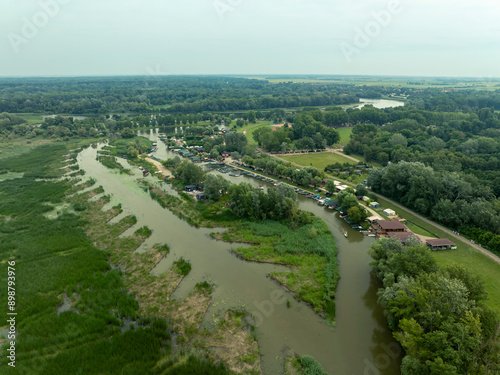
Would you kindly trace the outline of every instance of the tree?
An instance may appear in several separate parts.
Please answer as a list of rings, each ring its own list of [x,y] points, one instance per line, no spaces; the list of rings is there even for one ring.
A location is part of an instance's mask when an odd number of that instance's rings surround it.
[[[310,185],[312,178],[311,174],[309,173],[304,169],[300,169],[295,171],[293,179],[300,185],[306,186],[306,187]]]
[[[351,207],[357,207],[359,204],[358,200],[355,195],[350,192],[342,191],[344,192],[339,193],[337,197],[338,202],[344,211],[348,211]]]
[[[366,196],[370,193],[364,184],[358,184],[356,187],[356,196]]]
[[[333,180],[329,179],[328,179],[326,183],[325,188],[328,193],[333,194],[336,192],[336,186]]]
[[[134,131],[129,128],[124,128],[121,132],[121,137],[124,138],[134,138],[135,136],[135,135]]]
[[[317,176],[316,175],[313,179],[314,183],[314,187],[316,188],[320,186],[321,186],[322,182],[322,181],[321,177]]]
[[[248,121],[251,123],[256,123],[256,113],[253,111],[249,111],[247,114]]]
[[[347,210],[347,214],[348,214],[351,221],[351,222],[359,224],[365,220],[367,216],[366,210],[363,209],[358,206],[353,206]]]
[[[221,195],[225,194],[229,190],[230,182],[220,175],[208,174],[205,180],[204,185],[204,194],[206,199],[210,201],[215,201],[219,199]]]
[[[175,171],[176,177],[182,181],[186,185],[197,185],[201,183],[204,179],[205,173],[202,168],[187,160],[183,160],[177,167]]]

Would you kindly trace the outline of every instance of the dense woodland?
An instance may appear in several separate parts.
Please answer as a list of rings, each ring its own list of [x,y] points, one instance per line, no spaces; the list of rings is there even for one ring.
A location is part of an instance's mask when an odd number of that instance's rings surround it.
[[[370,251],[373,269],[383,285],[378,292],[379,302],[384,307],[389,326],[394,332],[394,336],[405,349],[406,354],[402,362],[401,371],[403,375],[445,374],[449,375],[462,374],[497,374],[500,370],[500,351],[497,343],[498,325],[498,316],[485,305],[486,295],[482,281],[462,267],[452,266],[443,269],[438,267],[428,248],[420,245],[403,246],[400,241],[393,239],[384,239],[372,245]]]
[[[331,84],[308,85],[289,83],[275,85],[263,80],[222,77],[168,77],[153,76],[147,77],[102,78],[32,79],[0,79],[0,112],[21,113],[59,113],[82,114],[131,113],[163,112],[172,113],[189,113],[231,111],[246,111],[252,109],[287,108],[306,106],[316,106],[354,103],[360,101],[355,94],[363,92],[352,87],[347,89]]]

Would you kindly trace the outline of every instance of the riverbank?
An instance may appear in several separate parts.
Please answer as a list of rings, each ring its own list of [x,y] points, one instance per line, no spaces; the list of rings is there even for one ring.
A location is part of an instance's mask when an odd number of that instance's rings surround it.
[[[213,233],[212,237],[226,242],[247,244],[251,247],[239,247],[232,251],[245,260],[265,263],[285,265],[290,268],[290,272],[274,272],[269,275],[293,293],[297,300],[306,302],[318,313],[324,316],[328,315],[329,319],[333,321],[335,311],[334,296],[339,277],[336,259],[337,247],[333,236],[322,220],[318,218],[312,219],[312,223],[292,230],[284,223],[270,221],[261,223],[249,222],[239,219],[233,215],[223,201],[210,204],[198,202],[192,200],[173,197],[150,183],[142,181],[142,184],[148,188],[152,197],[179,217],[198,227],[214,228],[219,227],[226,229],[223,233],[217,232]]]
[[[221,320],[220,325],[230,329],[230,333],[226,332],[227,340],[217,341],[217,350],[214,350],[214,340],[217,334],[202,329],[202,320],[211,304],[212,287],[207,283],[198,284],[184,300],[173,299],[172,295],[187,274],[175,264],[158,277],[150,273],[169,252],[168,246],[157,244],[142,253],[136,251],[152,233],[145,227],[137,229],[132,235],[125,237],[120,236],[138,222],[134,216],[127,216],[112,225],[108,223],[122,213],[119,205],[103,212],[103,207],[109,203],[109,197],[104,196],[96,200],[90,199],[103,192],[98,189],[74,195],[71,199],[72,204],[86,207],[81,216],[86,222],[85,230],[90,239],[100,248],[110,253],[110,260],[113,266],[121,269],[124,274],[125,284],[129,291],[139,299],[139,315],[167,319],[173,326],[174,352],[178,354],[195,349],[200,351],[214,362],[222,362],[232,371],[239,374],[261,373],[259,356],[254,354],[259,351],[257,344],[252,335],[251,325],[240,320],[246,313],[241,314],[239,321],[233,320],[233,315],[229,314]],[[235,360],[241,356],[253,359],[242,363]]]

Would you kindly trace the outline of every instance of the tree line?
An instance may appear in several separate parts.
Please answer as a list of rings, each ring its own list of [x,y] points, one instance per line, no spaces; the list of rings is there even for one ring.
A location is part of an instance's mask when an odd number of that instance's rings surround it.
[[[444,225],[464,233],[464,232],[478,228],[491,234],[484,238],[476,238],[480,244],[500,255],[500,200],[496,199],[490,188],[481,183],[477,180],[456,172],[436,171],[431,167],[419,162],[408,162],[402,161],[396,164],[391,164],[383,168],[374,169],[368,177],[368,184],[373,191],[395,200],[408,207]],[[485,235],[482,231],[479,235]]]

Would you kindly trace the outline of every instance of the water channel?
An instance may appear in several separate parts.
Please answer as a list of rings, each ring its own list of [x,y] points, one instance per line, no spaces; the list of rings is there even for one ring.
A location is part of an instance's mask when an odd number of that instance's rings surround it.
[[[396,100],[376,99],[368,99],[360,98],[360,104],[353,107],[354,108],[361,108],[367,105],[372,105],[376,108],[381,109],[387,108],[404,106],[406,102]]]
[[[174,298],[183,299],[198,281],[209,280],[215,284],[213,302],[204,319],[204,324],[210,325],[229,308],[244,307],[261,318],[257,330],[263,371],[265,375],[281,374],[283,370],[283,356],[290,350],[301,355],[312,355],[331,375],[398,374],[401,359],[396,350],[397,346],[387,326],[381,308],[376,304],[378,283],[371,275],[367,250],[373,240],[352,229],[334,213],[318,205],[312,200],[299,196],[300,208],[311,212],[325,220],[336,239],[339,249],[338,257],[341,277],[336,296],[336,327],[329,325],[306,305],[296,301],[289,294],[277,304],[271,293],[284,290],[266,275],[271,271],[287,269],[286,267],[242,261],[229,251],[238,245],[213,240],[208,234],[214,230],[192,227],[152,200],[147,193],[140,189],[135,180],[143,175],[137,170],[135,176],[125,176],[106,168],[95,160],[97,151],[103,144],[95,148],[87,148],[78,155],[78,163],[88,177],[95,178],[112,198],[110,206],[121,203],[125,214],[134,214],[139,222],[125,234],[130,234],[138,227],[146,225],[154,232],[145,244],[145,248],[155,243],[167,243],[171,249],[170,254],[159,263],[152,273],[160,274],[182,256],[191,262],[192,270],[174,293]],[[256,186],[266,184],[246,176],[234,177],[224,176],[235,183],[246,181]],[[158,151],[154,154],[162,160],[175,155],[167,151],[163,143],[159,143]],[[157,133],[152,131],[140,134],[157,142]],[[287,308],[285,300],[291,300],[291,307]],[[343,234],[344,230],[349,233],[346,239]]]

